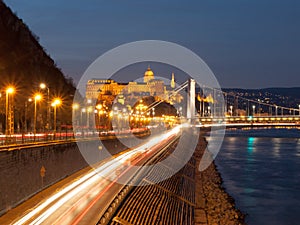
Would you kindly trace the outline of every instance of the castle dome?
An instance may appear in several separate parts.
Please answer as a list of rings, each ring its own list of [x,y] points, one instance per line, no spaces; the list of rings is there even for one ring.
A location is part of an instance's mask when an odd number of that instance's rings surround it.
[[[145,72],[144,76],[154,76],[154,74],[150,67],[150,65],[147,70]]]
[[[145,83],[149,82],[149,81],[154,79],[154,74],[149,65],[147,69],[145,72],[144,77],[144,81]]]

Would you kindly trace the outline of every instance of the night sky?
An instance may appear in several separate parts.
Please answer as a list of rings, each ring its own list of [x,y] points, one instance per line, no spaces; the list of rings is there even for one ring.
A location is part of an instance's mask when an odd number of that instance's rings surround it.
[[[200,56],[213,71],[222,87],[258,88],[267,87],[289,87],[300,86],[300,1],[296,0],[204,0],[187,1],[171,0],[154,0],[150,1],[134,0],[111,0],[107,1],[97,0],[53,0],[49,1],[41,0],[3,0],[21,18],[40,39],[41,44],[56,62],[66,75],[73,77],[77,82],[86,69],[96,58],[112,48],[124,43],[141,40],[161,40],[174,42],[188,48]],[[168,73],[170,72],[152,68],[157,73]],[[140,73],[144,71],[136,71]]]

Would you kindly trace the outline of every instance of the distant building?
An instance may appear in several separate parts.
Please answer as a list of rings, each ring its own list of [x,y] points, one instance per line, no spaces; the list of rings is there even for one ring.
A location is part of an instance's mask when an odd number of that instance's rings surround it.
[[[125,83],[119,83],[111,79],[93,79],[88,81],[86,87],[86,99],[98,99],[100,95],[118,95],[122,94],[125,95],[129,95],[135,93],[146,93],[146,95],[153,96],[163,97],[163,96],[167,91],[167,89],[175,89],[175,80],[173,72],[172,77],[171,84],[167,87],[162,80],[155,79],[153,72],[149,66],[145,72],[143,82],[134,82],[136,81]]]
[[[111,79],[92,79],[87,82],[86,89],[86,98],[89,99],[98,99],[99,95],[101,94],[114,95],[118,95],[123,89],[126,85],[126,84],[117,83],[117,82]]]

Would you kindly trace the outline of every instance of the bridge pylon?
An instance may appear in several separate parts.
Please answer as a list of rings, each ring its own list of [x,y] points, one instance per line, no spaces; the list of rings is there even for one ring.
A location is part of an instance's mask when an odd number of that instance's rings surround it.
[[[195,118],[195,85],[196,83],[194,79],[189,79],[188,82],[187,103],[187,120],[191,123],[194,118]]]

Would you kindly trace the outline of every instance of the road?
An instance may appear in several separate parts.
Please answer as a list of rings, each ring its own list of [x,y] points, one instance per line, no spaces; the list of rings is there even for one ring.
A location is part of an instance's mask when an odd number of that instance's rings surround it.
[[[126,185],[117,183],[122,179],[122,183],[128,183],[140,176],[142,171],[136,169],[135,165],[143,165],[160,153],[163,149],[180,135],[180,128],[176,127],[159,136],[152,138],[142,145],[130,150],[121,153],[94,166],[94,169],[89,171],[49,197],[46,197],[43,202],[36,206],[14,221],[13,224],[19,225],[26,224],[96,224],[107,209],[112,201]]]

